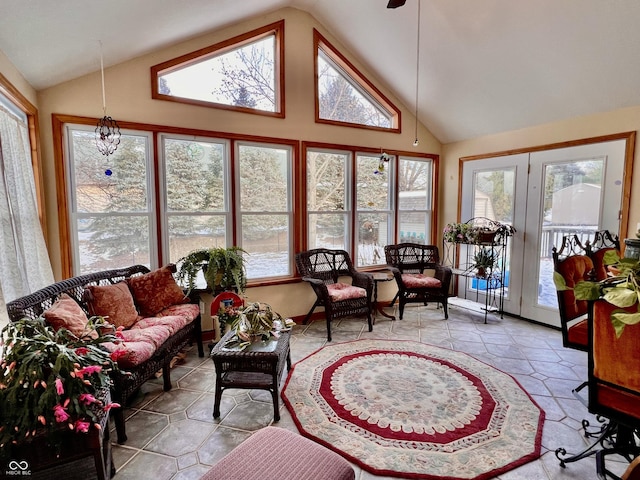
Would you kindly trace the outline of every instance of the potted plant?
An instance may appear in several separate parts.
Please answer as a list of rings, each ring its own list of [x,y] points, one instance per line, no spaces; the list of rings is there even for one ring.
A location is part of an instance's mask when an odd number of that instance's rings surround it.
[[[225,290],[235,290],[240,293],[244,292],[247,282],[244,256],[247,252],[236,246],[231,247],[219,247],[194,250],[176,262],[178,266],[177,277],[178,281],[187,287],[190,292],[195,287],[198,274],[202,271],[207,287],[215,294]]]
[[[106,331],[114,332],[114,328],[99,317],[93,317],[88,324],[89,332],[97,332],[79,339],[68,330],[63,328],[56,331],[45,323],[44,318],[26,319],[11,323],[4,327],[1,333],[0,366],[0,405],[4,405],[0,413],[0,457],[12,454],[12,449],[27,445],[35,440],[41,440],[58,452],[69,440],[69,435],[91,434],[101,429],[101,424],[110,409],[121,405],[110,402],[109,390],[111,385],[110,372],[118,368],[109,351],[99,347],[102,342],[119,342],[116,335],[99,333]],[[33,444],[34,456],[40,455]]]
[[[235,334],[228,346],[244,348],[256,340],[268,340],[273,336],[278,336],[278,332],[290,329],[294,322],[290,319],[284,319],[279,313],[275,312],[269,304],[258,302],[253,302],[237,310],[237,315],[232,319],[231,328]]]
[[[485,277],[487,270],[491,271],[495,264],[496,259],[496,255],[494,251],[490,248],[485,247],[481,247],[474,253],[473,260],[472,268],[476,269],[478,277]]]

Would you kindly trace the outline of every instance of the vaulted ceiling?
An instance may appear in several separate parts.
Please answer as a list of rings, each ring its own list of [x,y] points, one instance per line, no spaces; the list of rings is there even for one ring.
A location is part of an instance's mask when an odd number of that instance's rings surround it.
[[[418,119],[443,143],[447,143],[598,112],[640,105],[640,2],[633,0],[421,0]],[[309,12],[373,72],[412,110],[415,100],[418,0],[408,0],[402,8],[386,9],[387,0],[4,0],[0,1],[0,49],[37,91],[99,69],[99,41],[102,45],[106,67],[198,35],[261,14],[289,6]]]

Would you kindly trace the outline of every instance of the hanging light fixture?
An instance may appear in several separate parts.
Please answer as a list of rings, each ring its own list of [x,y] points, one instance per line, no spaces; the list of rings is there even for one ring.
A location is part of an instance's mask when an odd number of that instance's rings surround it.
[[[416,72],[415,95],[415,109],[414,113],[415,127],[415,139],[412,146],[416,147],[419,145],[418,134],[418,102],[419,80],[420,40],[420,6],[421,2],[418,0],[417,2],[418,6],[417,25],[417,35],[416,58]]]
[[[95,137],[96,145],[100,153],[106,156],[113,154],[116,150],[120,142],[121,133],[120,132],[120,128],[115,120],[106,114],[106,101],[104,75],[104,70],[102,46],[102,42],[100,42],[101,81],[102,85],[103,114],[103,118],[98,121],[95,131]]]

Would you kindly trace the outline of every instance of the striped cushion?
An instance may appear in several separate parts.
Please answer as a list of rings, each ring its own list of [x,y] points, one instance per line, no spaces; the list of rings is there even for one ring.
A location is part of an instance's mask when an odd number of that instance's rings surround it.
[[[269,426],[258,431],[224,457],[203,476],[200,480],[271,480],[275,479],[300,480],[355,480],[355,473],[350,464],[338,454],[298,434],[281,428]]]

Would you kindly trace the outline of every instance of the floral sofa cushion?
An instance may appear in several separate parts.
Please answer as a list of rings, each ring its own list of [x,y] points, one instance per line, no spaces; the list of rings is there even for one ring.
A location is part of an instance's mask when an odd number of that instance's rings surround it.
[[[86,335],[92,338],[98,338],[98,333],[94,330],[87,329],[88,318],[84,311],[77,302],[66,293],[62,293],[50,308],[45,311],[43,315],[48,324],[52,326],[56,331],[61,328],[65,328],[78,337],[81,338]]]
[[[107,285],[101,286],[93,285],[86,287],[84,295],[84,299],[91,314],[106,317],[109,322],[117,327],[130,328],[138,319],[138,313],[132,295],[126,282],[120,282],[113,285]]]
[[[176,283],[172,273],[168,267],[163,267],[140,276],[130,277],[127,281],[132,293],[135,302],[141,315],[146,316],[153,316],[165,309],[173,305],[187,303],[190,299],[185,296],[183,291]]]
[[[165,325],[153,325],[142,328],[137,328],[135,324],[132,329],[125,330],[119,329],[116,335],[122,340],[118,343],[113,343],[109,342],[102,344],[108,351],[112,353],[112,357],[118,364],[122,368],[126,369],[139,364],[147,360],[153,355],[157,348],[163,344],[172,334],[172,329]]]
[[[434,277],[422,274],[415,273],[415,274],[409,273],[411,274],[403,274],[401,275],[404,285],[408,288],[440,288],[442,285],[440,280]]]
[[[190,318],[182,315],[175,315],[171,316],[145,317],[138,321],[132,328],[132,330],[136,330],[140,329],[145,330],[151,327],[160,326],[168,329],[171,334],[175,333],[193,320],[195,317]]]
[[[364,288],[358,287],[344,283],[339,282],[337,283],[327,285],[327,287],[331,301],[335,302],[358,298],[365,297],[367,296],[367,292]]]

